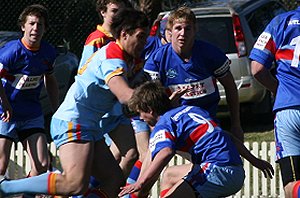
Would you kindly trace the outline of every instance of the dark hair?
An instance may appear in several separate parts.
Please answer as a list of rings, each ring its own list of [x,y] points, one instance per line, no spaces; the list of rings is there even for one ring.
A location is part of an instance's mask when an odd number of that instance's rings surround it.
[[[49,21],[48,12],[46,8],[42,5],[38,4],[33,4],[35,5],[31,5],[25,8],[19,16],[18,21],[18,25],[21,27],[23,27],[26,22],[27,18],[27,16],[31,15],[39,17],[43,17],[45,22],[45,28],[48,29],[49,27]]]
[[[126,8],[127,7],[132,7],[131,3],[127,0],[97,0],[96,3],[96,10],[99,16],[99,17],[103,22],[103,18],[101,14],[101,11],[106,12],[107,10],[107,6],[109,3],[116,4],[124,4]]]
[[[146,112],[150,112],[151,110],[158,114],[159,115],[161,115],[168,111],[172,106],[171,107],[171,102],[167,94],[165,89],[161,84],[159,81],[149,81],[144,83],[135,89],[131,98],[128,103],[128,105],[129,109],[135,112],[141,111]]]
[[[113,18],[112,21],[111,28],[111,32],[115,39],[117,39],[120,37],[121,31],[124,31],[129,34],[133,34],[137,28],[148,28],[149,26],[149,22],[146,16],[143,12],[135,10],[136,9],[130,8],[121,8],[116,14]]]

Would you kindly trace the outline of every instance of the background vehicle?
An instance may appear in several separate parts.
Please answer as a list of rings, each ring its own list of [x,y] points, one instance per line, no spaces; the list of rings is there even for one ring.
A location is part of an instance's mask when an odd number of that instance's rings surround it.
[[[215,0],[209,0],[201,3],[187,4],[187,6],[191,7],[197,18],[197,33],[196,38],[208,41],[223,50],[231,61],[231,71],[234,77],[236,85],[238,89],[241,111],[250,109],[254,113],[267,113],[271,112],[272,106],[272,99],[270,93],[262,86],[257,82],[251,74],[250,61],[248,57],[251,50],[257,38],[271,20],[277,15],[286,11],[285,7],[279,2],[275,0],[231,0],[227,1]],[[219,106],[219,112],[227,112],[225,91],[221,84],[218,83],[221,99]]]
[[[57,57],[56,60],[54,64],[54,70],[55,76],[57,80],[59,89],[59,98],[61,103],[64,98],[64,97],[70,86],[73,82],[74,80],[74,76],[75,76],[77,72],[78,62],[79,61],[76,55],[70,52],[63,46],[56,46],[57,53]],[[40,99],[45,117],[47,118],[51,116],[52,115],[52,111],[50,102],[47,96],[47,93],[45,89],[43,89],[40,96]],[[12,40],[19,38],[22,36],[20,32],[0,31],[0,47],[2,46],[9,41]]]

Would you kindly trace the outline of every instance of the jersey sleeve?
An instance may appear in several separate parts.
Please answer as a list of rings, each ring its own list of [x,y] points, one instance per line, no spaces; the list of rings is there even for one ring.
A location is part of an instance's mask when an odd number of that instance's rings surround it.
[[[109,80],[113,77],[118,75],[122,75],[127,67],[125,62],[123,60],[119,59],[107,59],[103,61],[101,66],[101,70],[106,84],[108,84]]]
[[[155,157],[158,152],[164,148],[170,148],[174,150],[175,150],[175,137],[171,131],[165,128],[159,127],[155,127],[154,131],[151,134],[149,142],[149,148],[151,152],[152,159]]]
[[[153,53],[148,59],[145,63],[144,67],[144,71],[147,73],[148,73],[152,80],[156,80],[160,79],[159,74],[159,65],[160,61],[157,61],[158,57],[157,55],[160,53],[160,50],[157,50],[153,52]]]
[[[273,35],[275,35],[274,29],[275,25],[274,24],[276,20],[273,19],[267,26],[265,29],[258,38],[252,50],[251,51],[249,58],[260,63],[266,67],[266,68],[270,69],[275,58],[276,48],[276,46]]]

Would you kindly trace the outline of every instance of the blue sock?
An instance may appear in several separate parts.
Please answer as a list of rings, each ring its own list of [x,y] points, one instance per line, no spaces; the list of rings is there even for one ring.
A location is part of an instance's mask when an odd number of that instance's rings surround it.
[[[132,184],[136,182],[139,176],[141,170],[142,162],[139,160],[137,160],[132,169],[130,173],[128,178],[127,179],[126,184]]]
[[[55,178],[57,174],[53,173],[49,172],[51,173],[46,173],[36,176],[28,178],[13,180],[4,180],[0,185],[0,189],[5,196],[23,193],[34,194],[47,194],[52,193],[50,192],[55,193]]]

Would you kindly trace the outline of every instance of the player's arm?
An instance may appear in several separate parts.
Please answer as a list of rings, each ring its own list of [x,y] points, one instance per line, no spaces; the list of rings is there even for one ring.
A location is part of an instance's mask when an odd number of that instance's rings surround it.
[[[12,117],[12,108],[9,102],[5,93],[5,92],[1,79],[0,80],[0,97],[1,103],[3,110],[3,114],[2,112],[1,118],[3,122],[9,122]]]
[[[274,174],[274,170],[271,164],[268,162],[264,160],[262,160],[254,156],[244,145],[241,141],[234,136],[228,133],[231,137],[231,138],[238,150],[241,156],[243,157],[252,164],[252,165],[261,170],[266,178],[269,176],[271,178],[272,178]],[[227,133],[226,131],[225,133]]]
[[[223,85],[224,89],[225,89],[226,99],[229,109],[230,112],[231,126],[230,132],[235,136],[241,141],[243,142],[244,140],[244,135],[240,122],[240,111],[239,106],[238,91],[231,72],[229,70],[226,75],[220,78],[218,78],[219,82]]]
[[[47,93],[52,107],[53,112],[54,111],[56,111],[59,105],[59,91],[57,81],[55,77],[53,72],[50,74],[45,74],[44,78],[44,82]]]
[[[125,80],[122,75],[116,75],[109,79],[109,80],[107,83],[110,89],[114,95],[118,98],[119,102],[123,104],[127,104],[127,103],[131,97],[133,92],[133,89],[130,88],[128,84]]]
[[[174,153],[173,149],[172,149],[168,147],[161,149],[156,155],[153,160],[149,163],[149,167],[144,171],[146,172],[142,172],[136,183],[135,183],[131,185],[125,186],[120,189],[122,189],[120,193],[119,192],[119,197],[121,197],[127,194],[133,193],[141,190],[144,188],[148,188],[148,184],[152,182],[150,181],[156,180],[159,176],[164,167],[165,167],[174,155]]]
[[[266,68],[260,63],[256,61],[252,61],[251,64],[251,71],[256,80],[262,84],[265,87],[275,96],[276,94],[278,83],[278,82],[267,68]]]

